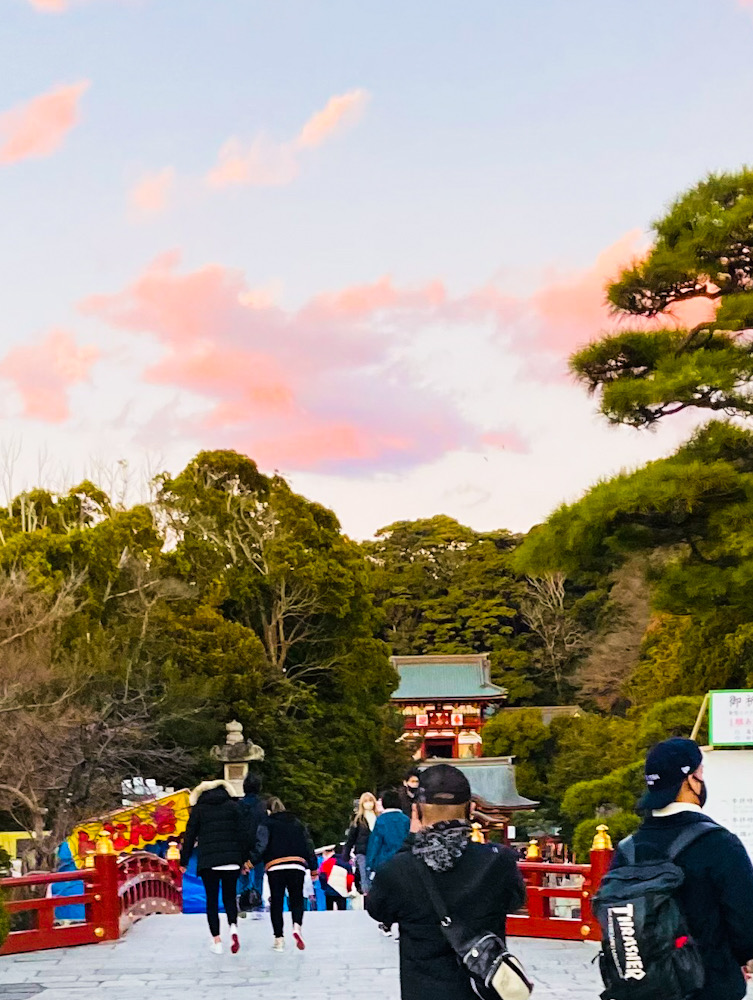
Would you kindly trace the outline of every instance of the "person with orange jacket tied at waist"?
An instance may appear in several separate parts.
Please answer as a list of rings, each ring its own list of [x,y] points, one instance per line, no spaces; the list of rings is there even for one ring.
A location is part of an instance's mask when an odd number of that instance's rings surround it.
[[[297,817],[287,810],[279,798],[273,797],[267,802],[268,816],[258,825],[256,845],[251,860],[255,863],[264,862],[270,890],[270,914],[274,936],[273,950],[280,952],[284,950],[283,908],[286,891],[293,922],[293,937],[298,949],[303,950],[305,945],[302,935],[302,927],[304,907],[304,880],[307,867],[314,875],[317,871],[318,864],[312,840],[306,827]]]

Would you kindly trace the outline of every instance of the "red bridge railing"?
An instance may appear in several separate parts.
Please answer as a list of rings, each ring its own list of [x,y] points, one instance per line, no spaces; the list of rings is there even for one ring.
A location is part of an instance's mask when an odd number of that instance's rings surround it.
[[[590,865],[548,863],[529,860],[518,863],[526,883],[527,895],[526,913],[512,915],[507,918],[507,931],[508,935],[572,940],[601,940],[601,928],[592,911],[591,901],[611,863],[614,854],[606,826],[600,826],[594,839],[594,845],[590,853]],[[578,914],[571,917],[559,916],[552,912],[552,903],[557,900],[578,902],[571,908]],[[563,885],[557,876],[564,876],[571,885]]]
[[[165,860],[145,852],[116,856],[107,833],[97,840],[97,853],[92,856],[92,866],[66,873],[44,873],[0,880],[0,889],[6,897],[5,906],[9,914],[29,913],[33,915],[30,928],[11,932],[0,950],[0,955],[116,940],[135,920],[152,913],[180,913],[182,909],[182,877],[175,857]],[[55,911],[70,906],[84,906],[84,920],[60,922],[55,920]],[[83,892],[73,895],[52,895],[53,886],[65,883],[83,883]],[[22,889],[35,889],[40,893],[29,899],[7,898]]]
[[[44,873],[0,880],[0,888],[6,896],[6,907],[10,914],[33,913],[32,928],[11,932],[0,951],[1,955],[115,940],[136,920],[152,913],[180,913],[182,909],[182,881],[176,849],[169,849],[167,861],[146,852],[116,856],[107,833],[98,839],[92,867],[68,873]],[[590,864],[556,864],[527,859],[519,865],[526,881],[527,900],[526,913],[507,917],[508,935],[575,940],[601,940],[600,928],[592,913],[591,900],[610,865],[613,853],[605,827],[599,827],[590,856]],[[84,906],[84,920],[62,923],[55,920],[55,909],[76,905]],[[83,883],[83,892],[69,896],[51,896],[52,886],[73,882]],[[574,901],[574,916],[560,916],[553,912],[553,901]],[[8,892],[31,888],[40,890],[40,895],[30,899],[7,899]],[[559,876],[566,878],[570,885],[555,884]]]

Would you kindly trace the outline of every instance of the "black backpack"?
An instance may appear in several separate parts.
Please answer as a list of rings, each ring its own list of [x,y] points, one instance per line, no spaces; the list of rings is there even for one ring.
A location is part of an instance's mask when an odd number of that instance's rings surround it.
[[[601,926],[603,943],[598,962],[605,987],[601,1000],[690,1000],[704,985],[705,971],[698,947],[690,935],[685,917],[676,899],[677,891],[684,881],[684,872],[675,862],[680,853],[701,836],[720,827],[711,821],[705,820],[684,829],[671,844],[666,856],[636,863],[634,837],[627,837],[617,846],[625,864],[606,873],[592,904],[593,911]]]

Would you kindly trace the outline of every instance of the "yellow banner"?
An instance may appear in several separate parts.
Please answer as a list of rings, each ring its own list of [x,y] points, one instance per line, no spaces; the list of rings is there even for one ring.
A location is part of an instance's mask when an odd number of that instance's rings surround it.
[[[146,845],[181,835],[185,830],[190,810],[188,790],[184,789],[137,805],[120,809],[100,818],[81,823],[67,840],[75,863],[81,867],[87,854],[95,850],[97,837],[103,830],[110,834],[115,851],[128,853],[145,849]]]

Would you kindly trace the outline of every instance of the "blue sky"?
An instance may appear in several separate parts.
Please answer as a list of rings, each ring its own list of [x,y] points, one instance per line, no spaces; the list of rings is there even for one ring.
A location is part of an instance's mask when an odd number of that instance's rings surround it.
[[[390,520],[445,511],[474,526],[524,529],[599,477],[670,451],[687,432],[687,423],[644,436],[603,427],[582,391],[559,378],[567,353],[599,330],[540,309],[551,289],[580,285],[598,314],[598,257],[616,244],[631,248],[669,199],[711,170],[734,169],[751,160],[750,105],[753,94],[753,9],[731,0],[641,0],[511,3],[506,0],[377,2],[297,0],[58,0],[67,10],[42,11],[30,0],[3,0],[0,39],[0,144],[38,98],[87,80],[73,102],[74,119],[48,147],[0,162],[2,310],[0,316],[1,440],[22,441],[18,486],[32,482],[45,447],[61,464],[60,477],[119,456],[138,466],[147,451],[174,470],[201,447],[234,446],[287,473],[296,487],[334,507],[348,530],[362,537]],[[205,179],[232,136],[247,151],[261,134],[276,155],[294,156],[295,175],[275,185],[245,182],[213,190]],[[204,326],[185,335],[143,298],[145,274],[162,299],[195,302]],[[357,115],[334,119],[311,148],[294,147],[303,127],[334,98],[356,94]],[[159,171],[169,171],[163,202],[145,213],[134,209],[134,190]],[[234,308],[240,288],[265,301],[248,315]],[[220,288],[208,304],[198,286],[210,265]],[[150,262],[173,250],[181,255],[155,280]],[[354,311],[345,292],[372,289]],[[201,382],[198,358],[206,358],[213,379]],[[479,291],[491,288],[496,304],[479,306]],[[249,372],[255,389],[246,395],[240,372]],[[108,296],[95,308],[80,307],[93,296]],[[55,406],[29,400],[41,391]],[[228,365],[228,389],[216,374]]]

